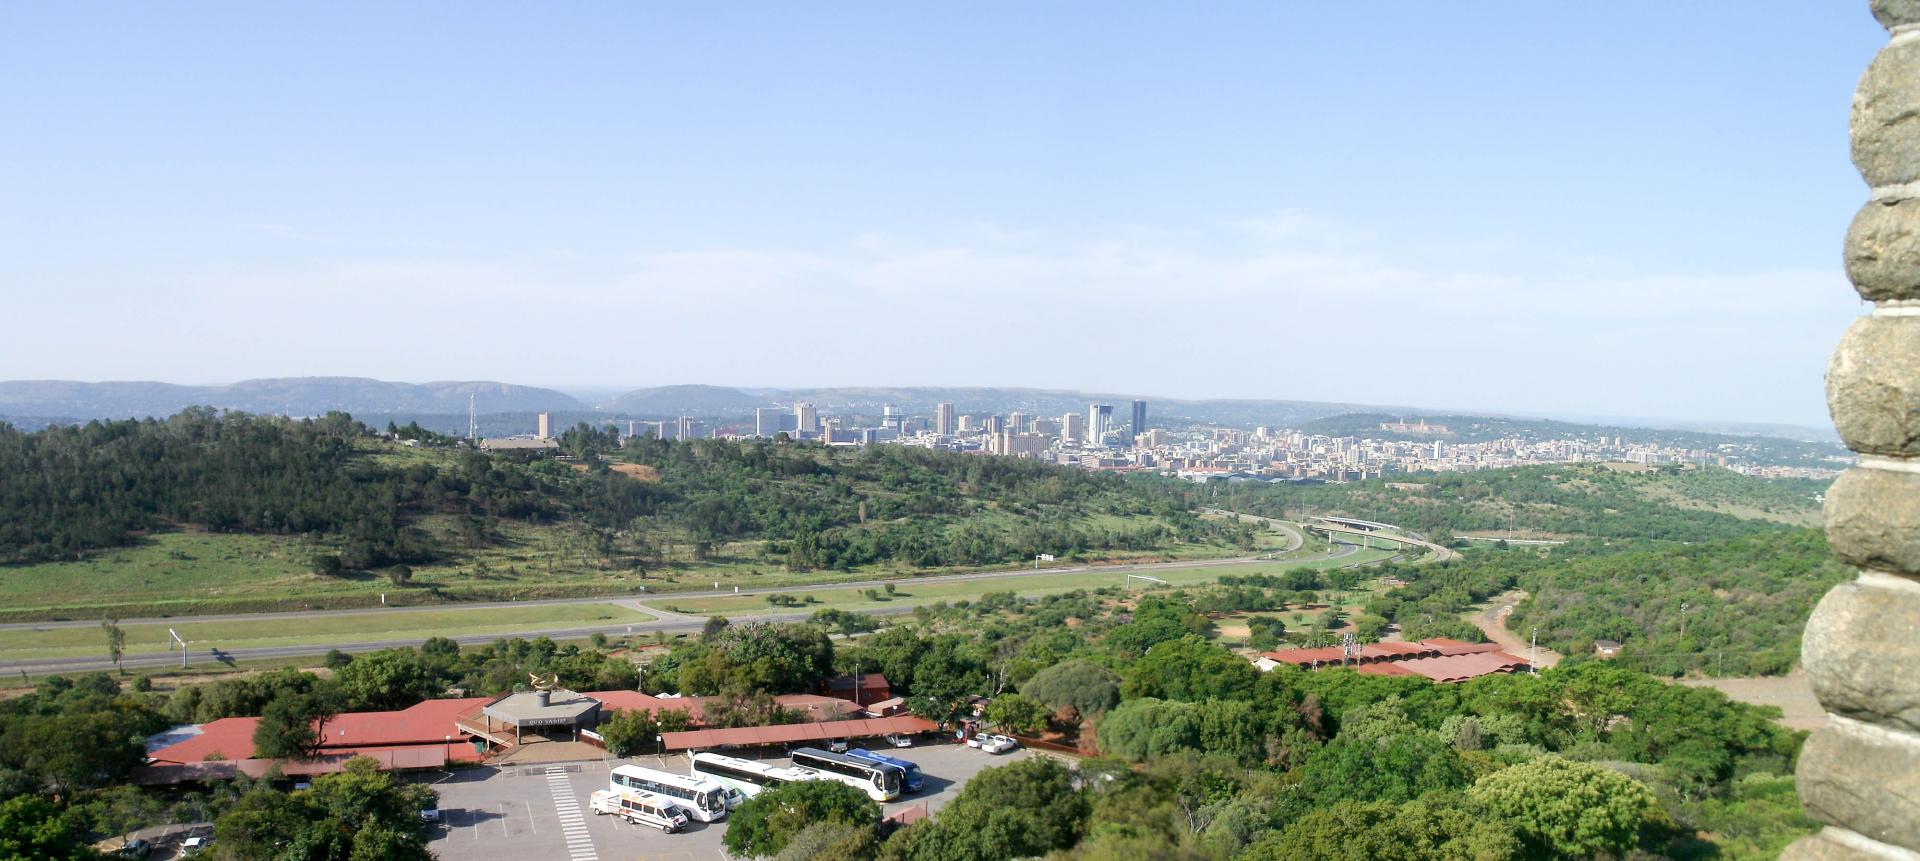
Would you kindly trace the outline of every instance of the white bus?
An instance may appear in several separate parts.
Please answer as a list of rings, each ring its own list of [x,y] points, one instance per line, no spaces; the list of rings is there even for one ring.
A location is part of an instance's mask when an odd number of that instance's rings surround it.
[[[899,797],[904,779],[904,770],[898,766],[814,748],[800,748],[793,751],[791,758],[797,768],[816,772],[826,779],[835,780],[864,791],[875,801],[883,802],[893,800]]]
[[[655,794],[686,810],[690,816],[703,822],[711,822],[723,819],[732,806],[736,806],[738,802],[730,798],[726,787],[716,781],[631,765],[621,765],[610,771],[609,788],[616,792],[641,792]]]
[[[823,778],[823,776],[800,769],[779,766],[707,752],[696,752],[690,756],[692,773],[696,777],[716,781],[732,792],[738,793],[744,797],[751,797],[768,788],[790,782]]]

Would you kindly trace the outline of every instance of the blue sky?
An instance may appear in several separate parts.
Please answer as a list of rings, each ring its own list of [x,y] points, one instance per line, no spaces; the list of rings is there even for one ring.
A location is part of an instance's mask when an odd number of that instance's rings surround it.
[[[0,378],[155,379],[197,383],[308,373],[586,385],[1024,385],[1165,395],[1361,400],[1430,407],[1825,424],[1820,372],[1843,327],[1862,310],[1839,272],[1840,237],[1866,192],[1847,160],[1846,113],[1855,79],[1885,38],[1862,3],[1407,3],[1121,4],[676,5],[366,4],[8,4],[0,7],[0,240]]]

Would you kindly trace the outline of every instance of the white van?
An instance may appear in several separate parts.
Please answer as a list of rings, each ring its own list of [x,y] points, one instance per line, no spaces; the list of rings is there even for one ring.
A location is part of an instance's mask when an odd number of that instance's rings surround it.
[[[610,790],[596,790],[590,798],[590,807],[596,815],[610,814],[620,816],[635,824],[656,827],[669,834],[682,830],[689,822],[687,815],[675,805],[661,797],[650,793],[619,792]]]

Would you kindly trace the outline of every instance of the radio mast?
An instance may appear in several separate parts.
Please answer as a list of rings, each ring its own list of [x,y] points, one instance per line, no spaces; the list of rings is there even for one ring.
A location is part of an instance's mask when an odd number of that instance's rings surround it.
[[[469,441],[476,444],[478,440],[477,433],[477,414],[475,404],[475,393],[470,392],[469,399]]]

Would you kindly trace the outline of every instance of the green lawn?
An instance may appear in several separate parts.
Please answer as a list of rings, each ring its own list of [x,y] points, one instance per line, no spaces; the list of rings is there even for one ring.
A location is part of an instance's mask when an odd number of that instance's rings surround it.
[[[890,597],[881,591],[879,602],[867,597],[861,590],[849,587],[798,589],[788,593],[802,600],[812,596],[818,602],[794,608],[773,608],[762,594],[676,600],[668,595],[645,603],[651,606],[697,615],[767,612],[777,610],[813,610],[830,608],[864,610],[976,598],[990,592],[1014,591],[1025,597],[1126,584],[1126,572],[1097,570],[1062,574],[939,583],[901,581],[896,584],[897,594]],[[1395,554],[1385,550],[1364,550],[1332,560],[1311,557],[1261,564],[1143,572],[1176,586],[1213,581],[1223,574],[1273,573],[1295,568],[1353,565],[1386,558]]]
[[[651,615],[610,604],[567,604],[508,608],[408,610],[346,614],[314,618],[291,616],[262,621],[186,621],[121,625],[127,636],[126,654],[165,653],[169,625],[191,643],[197,654],[211,648],[230,649],[321,644],[353,640],[404,639],[509,632],[545,626],[572,627],[650,621]],[[104,631],[96,626],[0,630],[0,660],[106,655]]]

